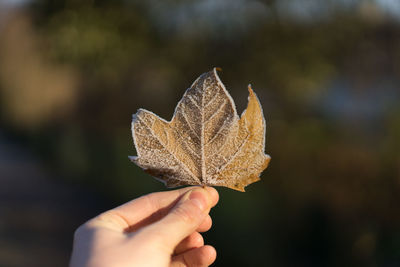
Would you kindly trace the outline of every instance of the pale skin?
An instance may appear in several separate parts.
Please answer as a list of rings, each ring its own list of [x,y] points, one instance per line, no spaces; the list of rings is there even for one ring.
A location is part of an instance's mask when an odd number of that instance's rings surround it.
[[[158,266],[209,266],[216,260],[216,250],[211,246],[205,245],[201,233],[211,229],[212,221],[208,211],[217,204],[219,197],[217,191],[211,187],[187,187],[181,189],[163,192],[154,193],[140,197],[111,210],[105,212],[83,224],[75,231],[73,250],[71,258],[70,267],[93,267]]]

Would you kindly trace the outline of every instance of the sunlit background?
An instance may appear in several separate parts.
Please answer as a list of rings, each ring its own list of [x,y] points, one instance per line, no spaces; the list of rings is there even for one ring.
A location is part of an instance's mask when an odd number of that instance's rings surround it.
[[[247,84],[251,83],[262,103],[267,122],[266,152],[273,157],[270,166],[262,175],[262,180],[249,186],[246,194],[219,187],[220,203],[212,212],[214,226],[205,236],[206,242],[216,247],[218,256],[215,266],[400,266],[400,0],[184,0],[131,0],[98,1],[60,0],[0,0],[0,266],[67,266],[74,228],[100,212],[149,192],[165,190],[162,184],[153,179],[128,160],[128,155],[135,155],[130,129],[131,116],[139,108],[146,108],[169,120],[177,102],[191,83],[201,74],[217,66],[224,70],[219,75],[233,97],[241,114],[247,102]]]

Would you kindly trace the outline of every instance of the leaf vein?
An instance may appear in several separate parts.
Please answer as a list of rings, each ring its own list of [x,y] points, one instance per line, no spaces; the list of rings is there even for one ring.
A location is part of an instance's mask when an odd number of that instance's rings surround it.
[[[176,135],[178,135],[178,139],[175,140],[180,141],[181,139],[182,143],[185,143],[186,147],[190,148],[189,149],[193,154],[196,158],[200,158],[200,157],[192,147],[188,144],[187,140],[182,137],[183,136],[179,134],[175,128],[174,130]]]
[[[221,112],[221,111],[225,106],[227,102],[225,99],[224,101],[220,106],[217,111],[212,114],[212,115],[203,123],[206,124],[214,118],[217,114]]]
[[[188,119],[186,114],[184,110],[182,108],[181,113],[185,120],[189,128],[195,136],[199,139],[200,139],[200,137],[192,127],[192,126],[189,120]]]
[[[220,172],[224,170],[236,157],[241,151],[242,149],[249,139],[250,135],[248,134],[245,139],[244,139],[242,143],[232,156],[226,163],[219,168],[218,172]]]
[[[188,97],[193,104],[200,110],[201,110],[201,107],[199,106],[191,95],[188,95]]]
[[[216,132],[213,136],[205,145],[206,146],[214,141],[217,136],[221,133],[221,131],[225,129],[225,126],[229,118],[228,116],[226,119],[225,117],[225,119],[222,126],[220,128],[217,133]]]
[[[211,100],[209,100],[209,102],[203,107],[206,108],[212,104],[217,98],[217,94],[214,94]]]
[[[145,121],[140,118],[140,116],[137,116],[137,119],[145,125],[149,130],[151,134],[165,149],[169,154],[173,156],[173,157],[188,173],[195,180],[199,182],[200,182],[199,180],[187,166],[182,162],[172,153],[168,149],[161,141],[158,137],[154,132],[153,129],[148,126]]]

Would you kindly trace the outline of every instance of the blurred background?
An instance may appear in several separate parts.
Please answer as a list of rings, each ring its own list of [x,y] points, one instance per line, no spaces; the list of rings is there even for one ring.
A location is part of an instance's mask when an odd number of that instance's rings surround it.
[[[67,266],[74,229],[88,219],[105,210],[147,193],[166,189],[128,160],[128,155],[136,155],[130,131],[131,116],[141,107],[152,111],[169,120],[178,101],[184,92],[199,75],[217,66],[223,69],[220,76],[236,102],[240,114],[247,102],[247,84],[251,82],[262,103],[267,122],[266,152],[272,156],[271,165],[262,175],[262,180],[246,188],[246,194],[219,187],[220,203],[212,212],[214,226],[205,236],[206,242],[215,246],[218,252],[217,266],[400,266],[400,1],[394,0],[185,0],[116,0],[112,1],[100,0],[0,0],[0,266]]]

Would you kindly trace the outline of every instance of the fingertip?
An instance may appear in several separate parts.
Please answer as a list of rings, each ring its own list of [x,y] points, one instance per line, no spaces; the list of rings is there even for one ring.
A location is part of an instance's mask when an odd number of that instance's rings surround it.
[[[204,189],[208,194],[208,199],[211,206],[212,207],[213,207],[218,203],[219,199],[219,194],[217,190],[213,187],[207,186],[192,186],[184,188],[187,190],[183,191],[186,194],[191,194],[188,192],[198,191],[202,192]]]
[[[208,214],[207,216],[204,220],[199,226],[196,230],[199,232],[205,232],[209,230],[212,226],[212,220],[210,216]]]
[[[207,245],[202,246],[204,247],[199,248],[197,253],[200,254],[196,257],[198,257],[199,265],[202,266],[208,266],[212,264],[216,259],[217,254],[215,249],[213,246]]]
[[[216,259],[217,254],[215,248],[209,245],[206,245],[201,247],[190,250],[175,256],[172,259],[171,266],[208,266],[212,264]]]
[[[194,245],[196,247],[200,247],[204,245],[204,240],[202,235],[198,232],[194,232],[191,236],[191,241]]]
[[[219,195],[218,191],[213,187],[207,186],[203,188],[209,193],[211,201],[211,207],[213,207],[218,203],[219,199]]]
[[[174,254],[180,254],[194,248],[196,248],[204,246],[204,240],[202,236],[199,232],[194,232],[179,243],[175,249]]]
[[[210,245],[207,245],[203,246],[203,252],[207,257],[209,261],[209,265],[213,263],[216,259],[217,255],[216,249],[212,246]]]
[[[187,194],[187,195],[183,197],[182,201],[184,202],[188,198],[194,205],[198,207],[198,209],[202,211],[203,212],[208,210],[209,209],[212,202],[210,195],[207,191],[202,188],[196,188],[192,190]]]
[[[191,247],[191,248],[195,248],[204,246],[204,240],[202,235],[198,232],[195,232],[193,233],[187,237],[187,242],[190,243]]]

